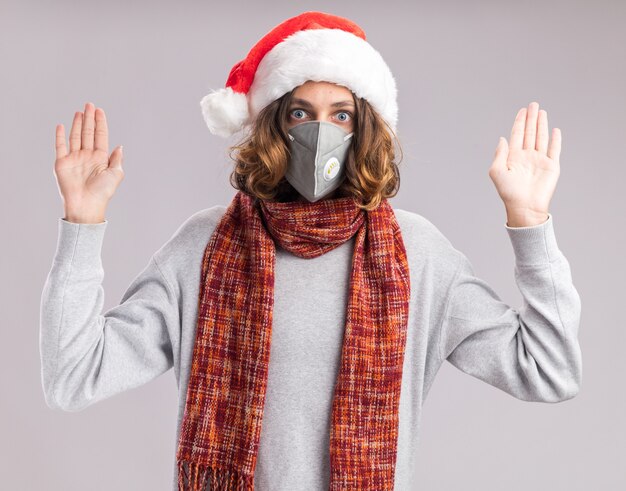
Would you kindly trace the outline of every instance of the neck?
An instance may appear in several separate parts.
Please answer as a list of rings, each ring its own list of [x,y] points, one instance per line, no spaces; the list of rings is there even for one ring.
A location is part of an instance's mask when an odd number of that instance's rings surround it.
[[[326,199],[333,199],[341,197],[340,187],[336,189],[336,190],[329,195],[324,197],[319,201]],[[308,201],[308,200],[298,192],[296,201]]]

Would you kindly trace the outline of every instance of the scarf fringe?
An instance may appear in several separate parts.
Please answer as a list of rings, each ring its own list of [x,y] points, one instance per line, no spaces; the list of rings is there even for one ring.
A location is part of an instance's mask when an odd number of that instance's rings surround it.
[[[178,468],[178,487],[179,491],[253,491],[254,487],[249,477],[242,474],[234,469],[219,469],[195,462],[183,461],[179,461]],[[207,489],[207,483],[211,484]]]

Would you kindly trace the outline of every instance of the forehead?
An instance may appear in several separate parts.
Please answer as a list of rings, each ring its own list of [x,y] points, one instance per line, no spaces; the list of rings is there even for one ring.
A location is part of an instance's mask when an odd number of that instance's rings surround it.
[[[310,81],[310,80],[297,87],[293,94],[293,98],[305,98],[311,100],[323,100],[332,98],[337,100],[342,99],[352,100],[352,91],[347,87],[334,83],[323,81]]]

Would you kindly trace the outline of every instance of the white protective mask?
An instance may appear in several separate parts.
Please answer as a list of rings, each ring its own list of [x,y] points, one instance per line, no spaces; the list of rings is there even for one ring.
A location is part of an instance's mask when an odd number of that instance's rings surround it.
[[[298,124],[288,130],[289,144],[291,157],[285,177],[294,188],[310,202],[315,202],[332,192],[339,187],[345,176],[345,163],[354,132],[348,133],[341,127],[332,123],[323,121],[310,121]]]

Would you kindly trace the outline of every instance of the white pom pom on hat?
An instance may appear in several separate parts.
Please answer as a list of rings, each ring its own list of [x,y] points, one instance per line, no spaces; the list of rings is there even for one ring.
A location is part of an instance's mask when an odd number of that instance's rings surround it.
[[[395,132],[396,131],[398,107],[396,82],[389,68],[380,54],[366,40],[364,31],[355,23],[345,18],[317,11],[308,11],[286,20],[275,27],[253,46],[245,58],[232,67],[224,88],[213,90],[201,99],[200,104],[204,119],[211,133],[223,137],[228,137],[251,124],[263,108],[286,93],[309,80],[335,83],[347,87],[357,96],[366,99]]]

